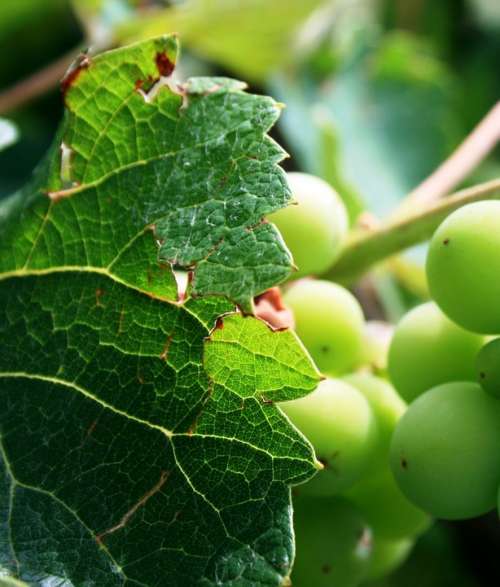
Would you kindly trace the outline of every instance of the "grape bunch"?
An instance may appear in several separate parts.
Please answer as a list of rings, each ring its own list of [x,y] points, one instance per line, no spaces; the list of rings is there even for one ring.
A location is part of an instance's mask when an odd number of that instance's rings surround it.
[[[353,587],[388,574],[405,560],[419,535],[429,527],[433,517],[454,520],[475,517],[498,507],[500,478],[500,340],[485,335],[500,335],[500,202],[484,202],[468,205],[451,214],[436,231],[428,252],[427,273],[432,300],[409,311],[392,332],[388,325],[366,322],[359,302],[347,289],[330,281],[305,276],[321,274],[337,259],[347,236],[347,218],[341,199],[325,182],[304,174],[288,174],[297,205],[274,214],[271,220],[277,225],[299,266],[298,278],[283,286],[283,302],[293,313],[296,332],[324,377],[315,391],[302,399],[280,404],[283,411],[312,444],[322,468],[311,481],[294,489],[294,511],[297,550],[292,579],[294,586]]]

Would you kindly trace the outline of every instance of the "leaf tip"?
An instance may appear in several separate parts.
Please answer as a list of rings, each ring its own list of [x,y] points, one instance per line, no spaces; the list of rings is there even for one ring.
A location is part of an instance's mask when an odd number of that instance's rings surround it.
[[[64,99],[68,91],[73,85],[83,70],[87,69],[90,65],[91,61],[89,56],[86,51],[82,51],[77,57],[70,65],[60,82],[60,89]]]
[[[326,467],[320,461],[315,458],[314,461],[314,466],[317,471],[320,471],[324,469]]]

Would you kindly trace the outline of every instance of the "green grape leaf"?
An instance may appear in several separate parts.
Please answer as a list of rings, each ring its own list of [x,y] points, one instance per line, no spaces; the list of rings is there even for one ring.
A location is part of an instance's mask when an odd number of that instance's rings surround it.
[[[0,571],[29,584],[181,586],[194,585],[280,585],[288,577],[294,550],[289,486],[308,480],[317,469],[312,448],[272,402],[293,399],[313,390],[320,376],[292,332],[275,332],[257,318],[236,313],[234,301],[248,307],[254,294],[288,275],[289,255],[274,227],[262,221],[266,213],[285,204],[290,196],[278,164],[284,152],[265,135],[280,111],[271,99],[245,93],[241,83],[225,79],[192,79],[178,88],[170,81],[177,54],[176,37],[165,36],[93,57],[82,55],[63,80],[66,106],[65,119],[54,146],[30,184],[0,205]],[[192,272],[191,291],[199,297],[178,298],[175,270],[180,266]]]
[[[170,37],[110,52],[94,58],[83,55],[63,80],[67,110],[59,144],[60,156],[55,156],[47,177],[40,180],[33,207],[26,209],[19,203],[19,215],[30,215],[30,235],[25,235],[25,225],[10,222],[6,246],[12,249],[0,262],[2,271],[34,270],[56,265],[98,267],[130,279],[136,270],[136,249],[153,245],[152,233],[159,246],[159,261],[193,271],[192,294],[226,295],[248,310],[252,297],[289,276],[291,263],[290,255],[274,227],[263,220],[267,214],[284,206],[291,198],[284,173],[276,164],[284,158],[284,151],[265,134],[280,115],[280,107],[269,97],[246,94],[242,83],[222,78],[202,78],[188,81],[177,91],[164,81],[173,72],[177,51],[177,39]],[[98,209],[99,233],[94,220],[88,218],[90,210]],[[61,248],[61,230],[68,245]]]
[[[210,59],[227,67],[251,80],[262,81],[272,71],[295,60],[300,52],[299,43],[297,38],[304,21],[326,0],[238,0],[189,0],[157,11],[152,10],[139,13],[119,27],[116,32],[119,39],[129,41],[156,35],[165,30],[173,30],[178,31],[186,45],[204,58]]]

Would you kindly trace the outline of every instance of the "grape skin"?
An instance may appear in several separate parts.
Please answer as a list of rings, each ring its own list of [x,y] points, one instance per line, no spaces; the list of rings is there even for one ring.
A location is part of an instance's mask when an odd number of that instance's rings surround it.
[[[291,172],[287,176],[293,199],[296,203],[269,215],[268,220],[276,225],[292,255],[298,270],[296,277],[300,276],[321,274],[329,268],[337,258],[347,235],[348,225],[348,219],[345,207],[341,199],[329,184],[320,178],[305,173]]]
[[[362,309],[356,299],[347,289],[328,281],[304,279],[293,284],[284,295],[284,302],[293,311],[297,334],[309,352],[321,372],[334,377],[350,372],[363,360],[364,320]]]
[[[495,397],[500,398],[500,339],[497,338],[491,341],[482,348],[477,357],[477,373],[478,379],[483,389]]]
[[[466,329],[485,334],[500,334],[500,201],[483,201],[466,205],[449,215],[437,229],[431,240],[426,266],[430,292],[435,301],[449,318]]]
[[[380,321],[369,321],[365,323],[363,358],[363,363],[375,373],[379,375],[386,376],[389,349],[394,330],[394,326],[388,323]]]
[[[396,327],[389,351],[388,371],[391,379],[398,392],[406,401],[410,402],[427,390],[437,385],[453,381],[476,381],[476,357],[485,340],[483,336],[466,331],[449,320],[434,303],[430,302],[413,309],[404,316]]]
[[[292,574],[293,587],[356,587],[364,578],[368,570],[372,548],[370,531],[359,512],[348,501],[341,498],[308,498],[301,495],[294,498],[294,523],[296,538],[296,557]]]
[[[306,484],[301,487],[301,492],[314,495],[334,495],[352,486],[369,469],[372,462],[378,461],[381,442],[379,432],[374,415],[366,399],[357,389],[342,381],[328,379],[321,382],[315,391],[303,398],[280,404],[281,408],[294,424],[310,441],[315,449],[318,460],[324,464],[324,469],[320,471]]]
[[[435,387],[421,396],[410,406],[397,425],[391,444],[391,468],[403,493],[414,503],[435,517],[447,519],[465,519],[481,515],[495,507],[500,476],[500,402],[483,391],[479,384],[470,382],[454,382]]]
[[[372,554],[366,579],[372,581],[380,579],[390,574],[405,561],[416,541],[411,538],[405,538],[397,540],[391,540],[383,539],[375,535],[373,539],[373,545]]]
[[[358,483],[349,491],[345,495],[359,510],[363,515],[376,535],[387,540],[397,540],[405,538],[418,536],[428,528],[431,522],[429,515],[410,502],[402,493],[393,477],[388,465],[369,478]]]
[[[343,377],[343,380],[359,390],[365,397],[369,403],[375,415],[383,444],[384,456],[384,464],[386,461],[386,454],[388,454],[391,437],[397,423],[406,410],[407,406],[403,399],[397,393],[390,383],[381,378],[366,372],[360,372]]]

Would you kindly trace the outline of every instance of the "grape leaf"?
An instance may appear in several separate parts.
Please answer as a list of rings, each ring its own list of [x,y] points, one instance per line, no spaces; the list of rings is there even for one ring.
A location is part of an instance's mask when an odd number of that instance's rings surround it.
[[[208,58],[250,79],[261,83],[270,73],[280,67],[294,62],[300,55],[298,37],[302,25],[318,7],[325,4],[325,0],[241,0],[189,0],[161,9],[142,10],[116,28],[116,37],[123,41],[135,40],[158,34],[165,30],[174,30],[179,32],[187,46],[204,58]]]
[[[170,80],[177,53],[177,39],[169,35],[94,57],[83,55],[63,80],[67,114],[52,151],[27,187],[0,206],[0,526],[0,568],[29,584],[182,586],[197,585],[280,585],[289,574],[293,551],[289,486],[306,480],[317,470],[312,448],[272,403],[302,396],[316,387],[318,374],[293,332],[274,332],[260,320],[235,312],[234,301],[249,308],[251,296],[288,275],[290,257],[274,227],[261,220],[290,199],[283,173],[277,165],[284,152],[265,135],[280,111],[271,99],[245,93],[241,83],[225,79],[191,79],[177,89]],[[187,268],[193,273],[192,292],[202,297],[179,301],[173,266]]]

